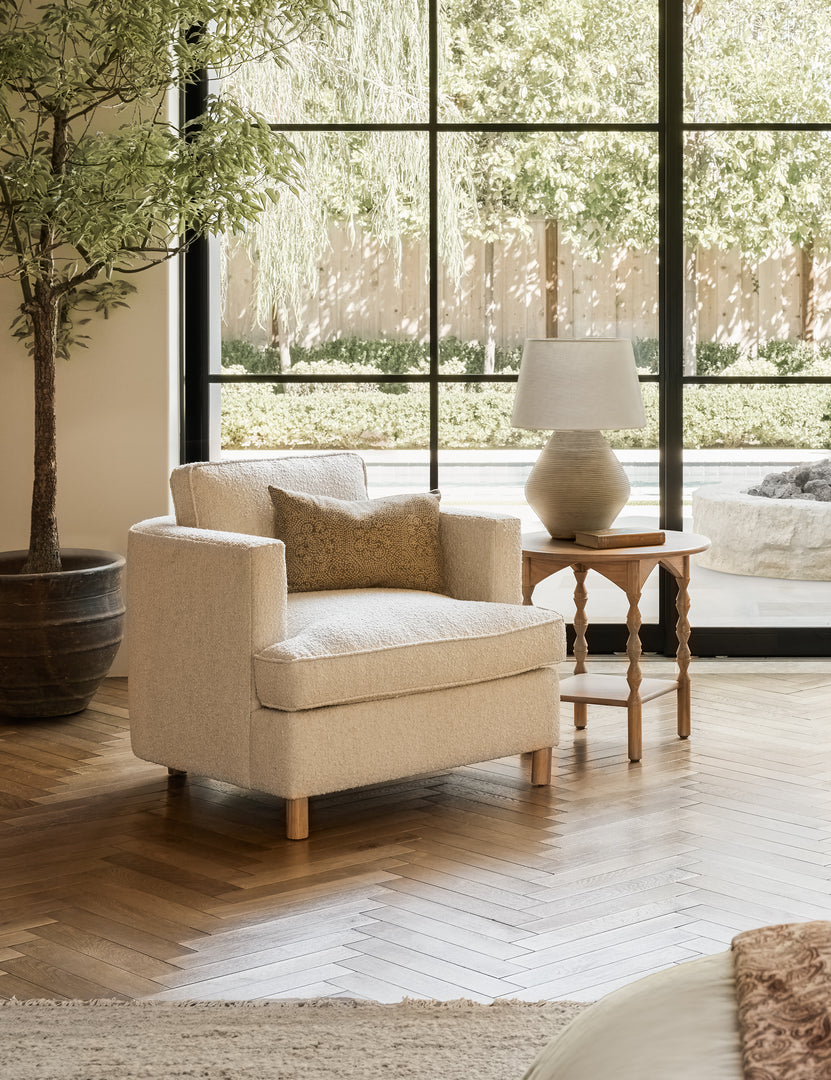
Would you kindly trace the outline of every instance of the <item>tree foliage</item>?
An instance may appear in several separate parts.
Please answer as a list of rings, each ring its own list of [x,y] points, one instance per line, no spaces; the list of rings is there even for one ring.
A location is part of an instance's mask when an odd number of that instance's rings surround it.
[[[31,339],[35,374],[35,463],[30,550],[24,573],[60,570],[58,534],[55,516],[56,474],[54,395],[54,359],[82,343],[74,321],[83,309],[107,311],[123,303],[130,290],[129,276],[176,255],[188,235],[243,229],[284,186],[297,184],[298,154],[286,138],[272,132],[266,120],[229,95],[209,95],[203,111],[182,131],[169,114],[172,90],[199,79],[203,69],[222,71],[244,62],[285,63],[291,41],[301,32],[328,24],[334,16],[330,0],[53,0],[37,6],[25,0],[0,0],[0,274],[18,282],[22,300],[14,332]]]
[[[18,279],[27,303],[37,281],[45,283],[60,296],[64,313],[76,301],[120,295],[114,283],[87,284],[99,278],[133,273],[177,253],[185,231],[210,232],[239,229],[252,221],[282,184],[296,185],[298,158],[288,140],[271,132],[266,121],[227,95],[209,97],[204,113],[189,126],[185,137],[169,116],[166,93],[203,70],[268,56],[272,63],[284,62],[289,38],[307,25],[327,18],[327,0],[249,0],[218,5],[197,0],[67,0],[36,7],[17,0],[4,0],[0,5],[0,228],[3,275]]]
[[[822,0],[696,0],[687,5],[686,64],[686,118],[693,122],[826,122],[831,119],[831,64],[826,43],[831,35],[831,5]],[[827,135],[811,132],[699,132],[688,133],[686,151],[686,232],[688,245],[738,249],[747,256],[758,257],[774,252],[785,244],[811,245],[831,236],[831,208],[822,194],[831,183],[831,149]]]
[[[400,256],[403,239],[424,236],[428,219],[428,148],[426,135],[404,131],[352,132],[298,133],[293,137],[304,158],[304,182],[294,198],[271,205],[245,236],[225,236],[230,251],[246,247],[257,267],[255,304],[261,325],[268,325],[275,307],[283,312],[300,305],[304,293],[316,287],[318,266],[328,246],[328,226],[332,223],[362,228],[384,241],[395,258]],[[427,119],[427,5],[425,0],[345,0],[343,20],[323,37],[298,42],[291,52],[291,63],[281,67],[265,62],[241,65],[223,80],[223,93],[227,92],[270,117],[274,123],[419,123]],[[463,263],[463,240],[459,225],[466,196],[463,158],[444,154],[439,161],[440,213],[445,226],[439,240],[444,263],[460,274]]]
[[[657,122],[657,2],[640,0],[444,0],[441,26],[440,119],[452,122]],[[654,133],[588,132],[563,134],[455,133],[440,136],[441,255],[457,276],[462,271],[461,249],[466,237],[493,241],[523,227],[531,216],[557,219],[562,237],[595,258],[610,247],[647,248],[658,242],[658,142]],[[831,119],[831,3],[821,0],[687,0],[685,74],[686,116],[695,121],[810,121]],[[282,305],[297,301],[313,282],[331,222],[356,224],[387,241],[394,253],[403,238],[426,234],[426,150],[422,139],[355,134],[306,137],[305,193],[271,210],[248,244],[260,260],[259,309],[264,319],[274,295]],[[786,243],[815,246],[831,235],[831,158],[827,136],[812,132],[688,132],[685,186],[687,244],[739,249],[750,258],[772,253]],[[425,0],[350,0],[345,25],[329,39],[291,51],[291,66],[278,70],[261,65],[238,76],[274,103],[273,118],[291,121],[424,121],[427,108]]]

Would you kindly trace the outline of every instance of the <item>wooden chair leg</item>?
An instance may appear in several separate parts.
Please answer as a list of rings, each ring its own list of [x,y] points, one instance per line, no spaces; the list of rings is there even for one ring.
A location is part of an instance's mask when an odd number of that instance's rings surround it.
[[[545,786],[550,785],[551,781],[552,759],[552,747],[546,747],[534,751],[532,755],[531,778],[531,782],[533,786]]]
[[[170,767],[168,767],[168,773],[169,777],[173,778],[180,777],[186,777],[188,772]]]
[[[309,834],[308,797],[299,798],[286,800],[286,834],[288,839],[295,840],[302,840],[307,838]]]

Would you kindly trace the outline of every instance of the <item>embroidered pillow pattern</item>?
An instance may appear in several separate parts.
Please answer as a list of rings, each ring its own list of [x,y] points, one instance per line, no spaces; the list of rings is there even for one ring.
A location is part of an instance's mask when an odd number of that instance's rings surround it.
[[[397,495],[353,501],[299,492],[268,486],[275,513],[276,536],[285,543],[288,589],[297,592],[336,589],[384,587],[439,592],[443,591],[442,561],[439,540],[439,495],[434,493]]]

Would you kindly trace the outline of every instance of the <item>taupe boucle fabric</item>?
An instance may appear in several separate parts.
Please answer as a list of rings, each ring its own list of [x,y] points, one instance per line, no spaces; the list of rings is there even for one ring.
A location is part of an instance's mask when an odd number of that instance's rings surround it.
[[[546,665],[523,674],[379,700],[287,711],[261,707],[255,685],[254,656],[305,632],[301,609],[316,615],[311,592],[287,596],[284,543],[274,538],[273,508],[267,485],[358,500],[366,494],[362,459],[356,454],[339,453],[193,465],[175,471],[171,483],[180,521],[167,518],[142,522],[131,530],[128,565],[130,658],[129,684],[133,746],[139,758],[291,799],[425,773],[555,745],[557,740],[559,708],[556,662],[561,655],[559,643],[536,660]],[[515,518],[455,511],[438,515],[447,594],[452,598],[518,604],[521,595],[520,522]],[[291,667],[337,664],[345,657],[292,660]],[[425,612],[424,639],[431,641],[431,616]],[[541,626],[537,630],[554,638],[562,630]],[[521,617],[548,619],[554,615],[526,612]],[[462,650],[462,642],[454,638],[446,647]],[[413,643],[389,651],[400,652],[419,648]],[[296,617],[287,625],[290,601]]]
[[[537,669],[565,657],[563,620],[555,613],[529,607],[455,600],[432,592],[370,589],[300,593],[289,596],[287,638],[258,653],[254,662],[257,693],[263,706],[289,711],[384,698],[486,681]]]
[[[284,489],[269,485],[268,489],[274,506],[275,535],[285,542],[287,579],[289,591],[377,588],[414,589],[438,592],[443,588],[442,561],[439,537],[439,496],[432,493],[396,495],[375,499],[348,500]]]
[[[183,526],[274,537],[274,513],[267,489],[267,485],[346,499],[366,499],[366,479],[363,459],[356,453],[336,452],[320,454],[295,455],[253,460],[193,463],[173,469],[170,481],[177,523]]]
[[[440,515],[440,540],[442,548],[445,591],[452,597],[460,599],[522,604],[521,539],[521,523],[518,518],[504,514],[443,509]]]
[[[393,698],[289,712],[263,708],[254,712],[251,721],[251,786],[289,798],[326,793],[411,776],[429,774],[454,767],[556,745],[559,731],[558,680],[556,667],[545,667],[517,676]]]
[[[127,616],[130,639],[128,682],[132,745],[137,757],[250,787],[250,715],[259,704],[254,687],[252,655],[286,635],[286,594],[283,544],[275,539],[178,527],[170,517],[142,522],[129,531]]]
[[[273,505],[267,490],[267,485],[348,499],[366,498],[365,467],[360,456],[349,451],[309,455],[296,455],[253,460],[196,463],[173,469],[170,482],[178,525],[266,536],[275,536]],[[521,525],[517,517],[485,512],[454,510],[441,512],[439,534],[442,551],[445,592],[456,598],[521,604]]]

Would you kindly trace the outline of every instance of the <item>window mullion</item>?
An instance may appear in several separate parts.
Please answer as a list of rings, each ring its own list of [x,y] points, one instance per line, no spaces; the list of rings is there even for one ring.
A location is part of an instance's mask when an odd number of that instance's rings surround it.
[[[429,486],[432,491],[439,486],[438,466],[439,356],[439,263],[438,212],[438,81],[439,43],[439,0],[429,0],[428,10],[429,30],[429,129],[428,133],[429,235],[429,375]]]
[[[662,528],[681,530],[683,525],[683,421],[684,269],[683,108],[684,100],[683,49],[684,43],[683,0],[659,0],[659,372],[660,522]],[[675,647],[674,624],[675,586],[667,574],[662,572],[660,592],[660,618],[666,651],[673,652]]]

